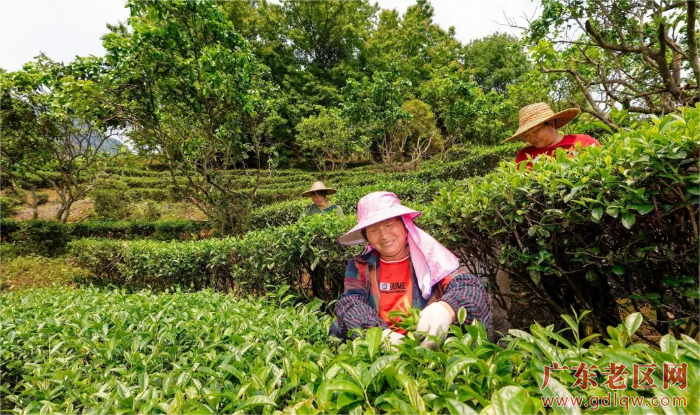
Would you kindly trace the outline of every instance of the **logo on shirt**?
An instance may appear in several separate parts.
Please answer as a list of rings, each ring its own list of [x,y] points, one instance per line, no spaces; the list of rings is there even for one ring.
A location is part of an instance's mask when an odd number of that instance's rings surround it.
[[[406,290],[406,282],[398,282],[394,283],[380,283],[380,290],[383,291]]]

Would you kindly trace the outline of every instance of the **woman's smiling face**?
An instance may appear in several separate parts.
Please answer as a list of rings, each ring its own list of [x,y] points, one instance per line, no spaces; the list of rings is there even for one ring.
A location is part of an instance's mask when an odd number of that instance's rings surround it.
[[[407,233],[406,229],[400,217],[395,217],[369,226],[365,229],[367,241],[379,252],[382,259],[387,260],[395,260],[404,258],[408,253],[408,248],[406,243]]]
[[[558,135],[555,127],[546,122],[535,127],[523,134],[523,138],[532,146],[539,148],[545,148],[555,143]]]

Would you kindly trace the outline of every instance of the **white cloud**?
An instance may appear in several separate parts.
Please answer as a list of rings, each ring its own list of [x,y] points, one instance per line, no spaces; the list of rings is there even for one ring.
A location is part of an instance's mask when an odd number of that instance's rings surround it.
[[[69,62],[76,56],[105,55],[100,37],[107,32],[106,23],[115,24],[128,18],[128,10],[124,8],[124,0],[4,0],[0,6],[0,67],[9,70],[20,70],[22,65],[42,52],[57,61]],[[531,16],[538,4],[529,0],[432,0],[435,11],[434,20],[445,29],[454,25],[457,38],[463,42],[489,35],[497,30],[515,34],[519,33],[506,26],[498,25],[506,23],[504,13],[509,17],[521,17],[524,13]],[[378,0],[380,8],[397,9],[402,14],[415,0]]]

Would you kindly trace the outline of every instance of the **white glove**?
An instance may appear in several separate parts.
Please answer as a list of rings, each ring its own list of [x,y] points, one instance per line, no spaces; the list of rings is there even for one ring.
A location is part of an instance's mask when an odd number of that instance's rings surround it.
[[[398,345],[403,344],[404,335],[397,332],[395,332],[390,329],[384,329],[382,333],[382,343],[386,344],[388,343],[393,348]]]
[[[420,318],[417,326],[416,331],[425,333],[436,337],[448,331],[451,324],[454,320],[454,312],[448,304],[444,302],[436,302],[429,305],[420,312]],[[428,338],[426,338],[420,345],[431,349],[435,347],[436,343]]]

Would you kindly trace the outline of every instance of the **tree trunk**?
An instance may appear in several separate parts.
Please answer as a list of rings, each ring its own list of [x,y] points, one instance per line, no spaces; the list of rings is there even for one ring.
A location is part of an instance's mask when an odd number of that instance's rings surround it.
[[[38,220],[38,207],[36,195],[36,186],[32,185],[31,188],[32,204],[33,216],[33,220]]]
[[[61,223],[66,223],[68,218],[70,214],[70,209],[75,200],[72,199],[68,199],[65,203],[64,202],[57,213],[56,217],[56,221],[57,220],[61,221]]]

